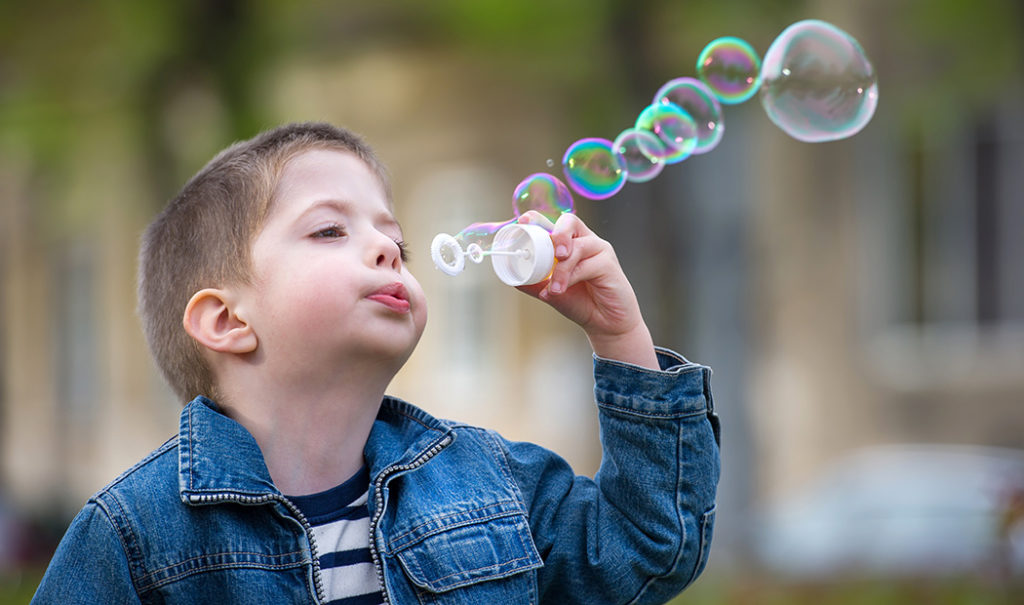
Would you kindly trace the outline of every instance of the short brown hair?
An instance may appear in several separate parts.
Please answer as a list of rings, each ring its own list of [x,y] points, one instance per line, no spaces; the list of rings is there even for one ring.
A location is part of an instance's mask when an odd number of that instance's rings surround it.
[[[139,261],[138,292],[139,311],[148,345],[163,375],[178,396],[187,401],[198,395],[216,396],[215,380],[198,344],[186,333],[182,324],[185,308],[192,295],[201,289],[249,282],[251,275],[251,245],[266,219],[279,178],[286,162],[300,153],[314,149],[335,149],[351,153],[366,163],[379,178],[389,201],[391,194],[386,171],[369,146],[355,133],[324,123],[299,123],[278,127],[226,148],[215,157],[189,181],[147,228],[142,238]]]

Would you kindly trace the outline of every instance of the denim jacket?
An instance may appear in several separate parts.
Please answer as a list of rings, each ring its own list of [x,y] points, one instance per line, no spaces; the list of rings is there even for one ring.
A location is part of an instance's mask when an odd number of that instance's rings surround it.
[[[696,578],[707,562],[714,517],[714,499],[719,472],[718,427],[709,387],[710,371],[666,350],[658,350],[663,372],[595,358],[595,393],[599,408],[603,461],[594,479],[576,476],[564,460],[539,446],[507,441],[491,431],[436,419],[400,399],[385,398],[364,451],[370,471],[370,550],[387,601],[398,604],[663,603]],[[32,603],[217,603],[323,603],[316,544],[303,514],[274,486],[256,441],[241,425],[220,413],[214,403],[200,396],[182,410],[179,434],[93,496],[72,522],[43,579]]]

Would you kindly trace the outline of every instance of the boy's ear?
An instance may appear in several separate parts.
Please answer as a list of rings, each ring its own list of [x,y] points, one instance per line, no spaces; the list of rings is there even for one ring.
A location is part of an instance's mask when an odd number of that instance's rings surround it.
[[[186,332],[199,343],[209,349],[220,352],[243,354],[253,352],[256,348],[258,340],[253,328],[235,306],[229,292],[221,289],[208,288],[196,292],[189,301],[184,312],[183,323]]]

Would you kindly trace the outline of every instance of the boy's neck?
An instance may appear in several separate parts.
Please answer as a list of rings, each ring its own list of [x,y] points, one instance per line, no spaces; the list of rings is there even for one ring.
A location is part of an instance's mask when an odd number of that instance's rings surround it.
[[[279,490],[286,495],[304,495],[320,492],[340,484],[358,472],[364,463],[363,451],[385,391],[395,372],[384,371],[379,364],[371,369],[361,364],[352,364],[347,371],[334,372],[328,377],[303,377],[297,380],[281,380],[264,372],[240,372],[235,379],[222,382],[223,401],[219,402],[226,414],[240,423],[253,435],[260,447],[272,479]]]

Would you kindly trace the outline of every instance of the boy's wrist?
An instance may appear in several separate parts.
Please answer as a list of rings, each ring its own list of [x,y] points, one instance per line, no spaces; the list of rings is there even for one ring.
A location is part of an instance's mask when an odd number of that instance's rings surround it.
[[[611,335],[588,334],[588,338],[595,355],[601,358],[626,363],[657,370],[660,366],[651,335],[646,325],[642,323],[627,333]]]

